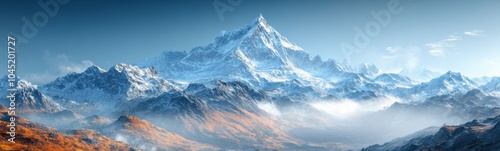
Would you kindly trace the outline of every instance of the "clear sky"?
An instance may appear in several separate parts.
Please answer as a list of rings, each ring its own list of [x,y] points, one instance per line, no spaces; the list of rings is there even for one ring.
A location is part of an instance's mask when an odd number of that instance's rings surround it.
[[[311,55],[319,55],[324,59],[335,59],[340,62],[345,61],[353,65],[365,62],[374,64],[387,72],[397,72],[403,68],[415,69],[426,68],[444,73],[449,70],[461,72],[470,77],[489,76],[500,76],[500,1],[496,0],[399,0],[399,7],[389,0],[236,0],[189,0],[163,1],[115,0],[111,1],[95,0],[72,0],[65,4],[59,4],[57,13],[47,14],[36,0],[5,0],[0,2],[0,33],[6,39],[10,32],[25,38],[29,42],[17,45],[18,76],[38,84],[44,83],[70,72],[80,72],[92,64],[107,69],[118,63],[136,63],[146,58],[155,56],[166,50],[189,50],[194,47],[207,45],[223,30],[229,31],[250,23],[261,13],[273,27],[290,40],[308,51]],[[28,38],[22,32],[24,24],[23,17],[33,23],[33,16],[38,16],[37,33]],[[372,11],[376,13],[389,11],[388,6],[397,6],[397,13],[391,13],[390,20],[382,24],[373,16]],[[356,45],[357,29],[365,32],[367,25],[372,32],[367,41],[358,41]],[[357,52],[346,56],[341,48],[343,43],[359,48]],[[221,6],[225,5],[228,10],[219,16],[213,2]],[[0,57],[0,61],[6,68],[7,52],[4,57]],[[7,48],[7,40],[0,46],[4,53]],[[47,19],[44,24],[43,14],[37,12],[45,12]],[[44,2],[56,0],[39,0]]]

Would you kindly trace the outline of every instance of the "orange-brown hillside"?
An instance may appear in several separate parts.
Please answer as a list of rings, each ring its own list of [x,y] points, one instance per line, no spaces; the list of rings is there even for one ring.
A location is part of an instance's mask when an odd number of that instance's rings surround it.
[[[88,130],[73,130],[66,133],[59,132],[55,129],[44,126],[40,124],[31,122],[25,119],[16,116],[16,130],[15,143],[12,143],[6,140],[11,137],[7,133],[2,133],[0,140],[0,150],[6,150],[4,151],[15,150],[46,151],[111,151],[120,150],[125,151],[134,150],[138,150],[124,143],[115,141],[97,132]],[[8,125],[10,122],[10,118],[5,109],[0,109],[0,125],[7,130],[7,128],[2,125]]]
[[[141,149],[150,150],[156,149],[165,150],[216,150],[216,148],[214,147],[186,139],[179,135],[165,130],[149,122],[133,116],[121,116],[120,118],[108,127],[105,131],[108,135],[112,137],[114,136],[116,140],[122,141],[132,145],[140,147]]]

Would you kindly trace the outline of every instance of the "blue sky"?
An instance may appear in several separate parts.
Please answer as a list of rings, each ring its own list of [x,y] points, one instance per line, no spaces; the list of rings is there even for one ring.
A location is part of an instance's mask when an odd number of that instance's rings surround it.
[[[426,68],[444,73],[449,70],[461,72],[470,77],[489,76],[500,76],[500,18],[500,1],[490,0],[473,1],[469,0],[401,0],[397,1],[383,0],[319,0],[315,1],[299,0],[232,0],[240,3],[231,5],[228,0],[218,0],[220,5],[227,4],[229,10],[219,16],[213,4],[215,0],[150,1],[146,3],[138,0],[124,1],[72,0],[65,4],[59,4],[59,11],[48,18],[43,26],[37,28],[37,33],[31,38],[26,38],[22,31],[24,17],[32,22],[37,13],[45,11],[36,1],[26,0],[7,0],[0,2],[0,16],[3,21],[0,25],[0,34],[6,37],[10,32],[23,37],[29,42],[18,45],[18,75],[37,84],[44,83],[71,72],[80,72],[92,64],[107,69],[117,63],[136,63],[146,58],[155,56],[166,50],[189,50],[197,46],[207,45],[223,30],[229,31],[250,23],[261,13],[273,27],[290,40],[308,51],[311,55],[319,55],[324,59],[333,58],[340,62],[345,60],[354,65],[365,62],[374,64],[387,72],[397,72],[403,68],[414,69]],[[388,6],[398,2],[397,13],[391,13],[390,21],[382,26],[372,14],[389,11]],[[356,46],[356,28],[364,32],[367,25],[372,32],[368,43]],[[358,52],[349,55],[341,50],[343,43],[357,47]],[[6,57],[1,57],[0,61],[6,65]],[[5,51],[7,42],[0,47]],[[374,23],[381,27],[376,30]],[[47,2],[56,0],[41,0]]]

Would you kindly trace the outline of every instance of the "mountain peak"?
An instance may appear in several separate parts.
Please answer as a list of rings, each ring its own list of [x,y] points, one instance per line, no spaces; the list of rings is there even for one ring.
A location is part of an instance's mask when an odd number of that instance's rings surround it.
[[[120,64],[117,64],[111,68],[114,69],[119,72],[121,72],[125,69],[129,68],[133,68],[131,66],[123,63],[118,63]]]
[[[459,72],[448,71],[447,73],[446,71],[446,73],[442,75],[440,79],[453,79],[463,81],[470,81],[470,80]]]
[[[95,65],[93,65],[89,67],[83,72],[88,73],[101,73],[106,72],[105,70]]]
[[[438,78],[431,80],[431,82],[433,81],[437,81],[453,83],[462,83],[473,86],[477,86],[477,84],[473,81],[471,80],[467,77],[459,72],[457,72],[449,71],[442,75]]]
[[[263,15],[261,14],[263,13],[259,13],[259,17],[257,18],[262,19],[264,19]]]
[[[124,124],[125,123],[135,123],[142,122],[140,121],[142,120],[137,117],[129,115],[123,115],[125,116],[120,116],[118,120],[116,122]]]
[[[462,74],[458,72],[454,72],[450,70],[446,72],[445,75],[460,75]]]
[[[500,91],[500,77],[495,77],[491,79],[490,82],[487,83],[479,87],[482,90],[488,93],[491,92],[496,91]]]
[[[369,77],[373,78],[383,73],[382,70],[381,70],[376,66],[374,64],[370,64],[364,63],[365,64],[360,64],[356,69],[358,73],[360,73],[364,74]]]
[[[427,69],[427,68],[404,68],[398,73],[400,74],[411,78],[414,80],[421,82],[426,82],[438,77],[442,75],[442,73],[441,73]]]
[[[154,68],[154,67],[141,68],[137,66],[123,63],[120,63],[110,68],[109,72],[112,72],[124,74],[128,76],[128,77],[132,77],[139,78],[145,75],[152,77],[159,77],[158,73],[157,72]]]
[[[433,95],[434,94],[444,94],[454,92],[460,92],[464,93],[471,90],[475,88],[477,88],[477,84],[465,76],[458,72],[455,72],[449,71],[437,78],[433,79],[430,81],[424,84],[425,85],[429,88]]]
[[[259,14],[259,17],[256,18],[254,22],[254,25],[264,25],[268,26],[267,21],[263,16],[262,14]]]

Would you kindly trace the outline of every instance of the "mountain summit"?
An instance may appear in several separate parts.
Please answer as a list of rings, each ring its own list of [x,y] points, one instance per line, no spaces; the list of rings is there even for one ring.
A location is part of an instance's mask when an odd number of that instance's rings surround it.
[[[204,82],[216,80],[226,80],[230,81],[235,80],[242,81],[254,86],[261,86],[270,82],[280,82],[289,81],[295,79],[311,84],[325,83],[324,80],[317,77],[326,77],[338,74],[343,71],[342,67],[332,60],[324,62],[319,57],[311,58],[307,52],[300,47],[292,43],[272,27],[263,16],[259,16],[250,24],[229,32],[222,31],[209,45],[201,47],[197,47],[188,52],[182,52],[168,51],[157,57],[142,62],[139,67],[146,68],[152,66],[166,79],[190,82]]]

